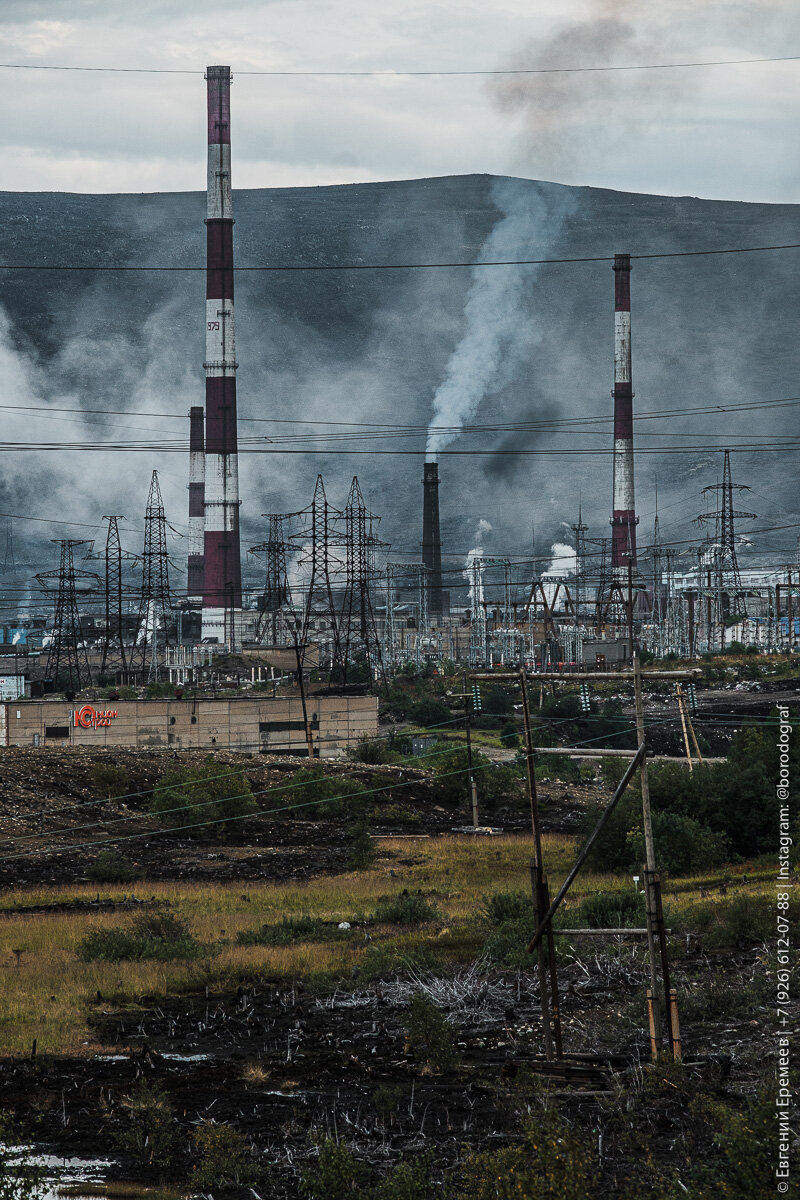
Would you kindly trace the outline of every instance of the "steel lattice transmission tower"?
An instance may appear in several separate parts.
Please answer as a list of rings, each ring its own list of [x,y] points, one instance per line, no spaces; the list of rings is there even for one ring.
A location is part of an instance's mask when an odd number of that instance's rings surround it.
[[[341,674],[343,664],[339,633],[339,624],[333,594],[330,571],[332,561],[331,554],[333,545],[338,541],[333,523],[343,515],[328,504],[322,476],[318,475],[310,510],[303,510],[311,517],[311,549],[310,560],[311,568],[299,646],[302,664],[305,658],[314,610],[315,591],[324,590],[331,635],[331,670]],[[294,535],[301,545],[307,541],[309,530]]]
[[[145,516],[142,585],[137,646],[130,659],[136,659],[136,667],[152,681],[157,681],[159,676],[158,653],[158,631],[160,623],[164,625],[165,645],[167,640],[167,621],[172,615],[173,606],[169,583],[169,567],[166,543],[166,517],[157,472],[153,470]]]
[[[269,528],[267,541],[249,549],[251,553],[264,553],[266,557],[266,571],[264,591],[259,606],[261,611],[256,632],[256,640],[263,643],[268,634],[273,645],[277,644],[281,612],[292,605],[287,570],[287,550],[291,547],[285,536],[284,526],[294,514],[264,514],[268,516]],[[293,622],[293,637],[297,637]]]
[[[373,526],[376,519],[367,510],[357,477],[354,475],[345,506],[346,585],[341,619],[340,640],[342,647],[342,684],[346,683],[348,670],[355,650],[359,648],[363,651],[373,675],[377,672],[383,673],[383,667],[380,642],[377,631],[371,597],[371,588],[375,575],[374,557],[376,548],[380,545],[375,536]]]
[[[96,574],[76,569],[74,565],[74,547],[91,543],[80,540],[66,539],[55,543],[60,546],[60,563],[57,571],[43,572],[36,575],[38,581],[57,579],[58,583],[55,605],[53,637],[49,648],[46,669],[47,677],[56,681],[65,675],[68,680],[67,690],[77,692],[92,682],[87,653],[82,640],[76,593],[76,579],[81,578],[99,582]]]
[[[736,551],[735,521],[741,519],[756,519],[757,514],[735,509],[733,503],[733,493],[750,490],[747,485],[733,484],[730,460],[730,452],[727,448],[724,452],[723,476],[722,482],[705,487],[702,493],[708,497],[715,493],[720,493],[720,502],[715,510],[700,514],[696,519],[698,523],[715,523],[715,544],[710,548],[707,566],[712,575],[716,621],[721,630],[728,621],[745,619],[747,615],[739,566]]]
[[[120,540],[118,521],[125,518],[117,514],[103,517],[108,523],[105,551],[105,630],[102,653],[101,674],[125,674],[128,668],[128,664],[124,641],[123,616],[122,571],[123,553]]]

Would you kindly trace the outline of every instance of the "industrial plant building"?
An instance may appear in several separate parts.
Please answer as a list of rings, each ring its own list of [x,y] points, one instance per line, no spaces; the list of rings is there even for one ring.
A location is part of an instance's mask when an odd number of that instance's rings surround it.
[[[89,704],[52,700],[0,703],[0,746],[107,748],[230,750],[253,753],[308,755],[310,740],[314,757],[339,757],[360,742],[378,735],[378,701],[374,696],[313,696],[307,698],[305,709],[300,698],[273,698],[105,700]]]

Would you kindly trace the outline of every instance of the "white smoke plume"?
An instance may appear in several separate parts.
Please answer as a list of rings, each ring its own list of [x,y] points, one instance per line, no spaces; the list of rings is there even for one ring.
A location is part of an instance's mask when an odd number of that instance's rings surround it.
[[[478,573],[475,577],[471,568],[475,559],[483,556],[484,552],[483,543],[486,536],[492,529],[491,523],[487,520],[480,518],[477,524],[474,536],[475,546],[467,553],[463,575],[469,586],[469,600],[471,611],[474,613],[478,611],[484,599],[482,575]]]
[[[472,267],[472,282],[464,310],[465,332],[447,364],[445,378],[435,394],[426,447],[426,461],[435,461],[438,452],[454,440],[465,424],[474,418],[483,400],[512,379],[530,342],[527,313],[523,297],[537,268],[533,266],[483,267]],[[478,257],[479,263],[546,257],[541,251],[551,245],[561,227],[566,211],[554,211],[539,193],[532,202],[530,190],[522,188],[513,179],[498,179],[492,185],[492,200],[502,214],[485,241]]]
[[[552,560],[543,574],[551,576],[575,575],[576,559],[576,553],[574,548],[568,544],[556,542],[551,545]]]

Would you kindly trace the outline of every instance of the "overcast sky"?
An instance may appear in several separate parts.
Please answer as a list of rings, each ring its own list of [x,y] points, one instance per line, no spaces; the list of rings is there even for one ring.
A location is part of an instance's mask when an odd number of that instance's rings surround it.
[[[204,189],[204,65],[229,62],[233,69],[234,184],[239,187],[293,186],[487,172],[645,192],[779,202],[800,202],[796,131],[800,121],[800,62],[686,69],[542,76],[395,78],[260,77],[243,73],[256,70],[385,71],[567,67],[750,58],[800,53],[800,5],[794,0],[583,0],[330,0],[218,1],[202,0],[39,0],[1,0],[2,58],[8,63],[195,71],[195,75],[102,74],[65,71],[3,70],[5,142],[0,159],[0,189],[114,193]]]

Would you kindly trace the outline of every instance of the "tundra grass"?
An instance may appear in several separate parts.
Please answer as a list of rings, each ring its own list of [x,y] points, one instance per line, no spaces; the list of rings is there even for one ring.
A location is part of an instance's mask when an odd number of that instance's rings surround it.
[[[225,883],[146,882],[138,887],[140,895],[169,905],[169,911],[187,922],[193,935],[208,951],[197,961],[81,962],[76,947],[87,933],[126,924],[131,915],[124,911],[15,913],[14,907],[61,902],[71,899],[122,898],[128,890],[116,885],[66,885],[20,891],[0,901],[0,1056],[29,1054],[34,1037],[42,1053],[93,1053],[101,1048],[89,1031],[88,1016],[93,1010],[162,1000],[203,988],[222,989],[243,981],[351,978],[368,945],[363,931],[355,927],[349,939],[275,946],[237,944],[238,934],[291,917],[307,915],[327,921],[355,920],[372,917],[382,899],[418,889],[438,910],[440,918],[412,929],[372,923],[369,932],[373,942],[401,946],[404,952],[428,948],[451,963],[468,963],[478,951],[487,932],[479,912],[485,893],[529,889],[530,836],[486,837],[456,836],[425,839],[393,839],[379,842],[379,860],[369,870],[288,883],[229,882]],[[719,914],[737,894],[772,895],[767,880],[728,881],[726,894],[701,899],[698,890],[714,876],[707,874],[694,891],[691,880],[674,881],[686,890],[667,895],[671,913],[685,909],[688,919],[701,903]],[[544,856],[553,893],[574,860],[577,840],[561,835],[544,837]],[[579,876],[569,899],[572,905],[587,893],[632,888],[629,877],[588,874]]]

